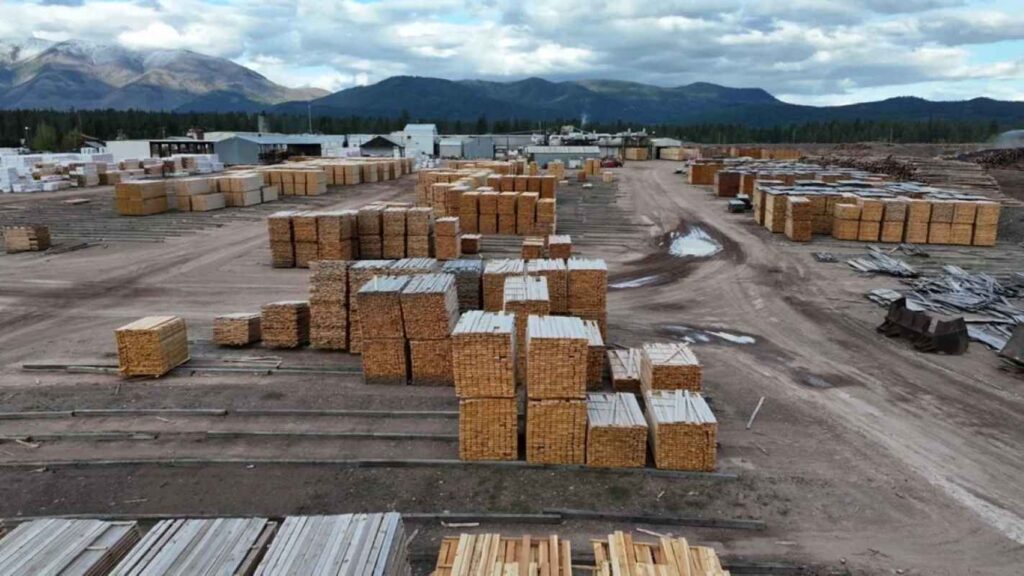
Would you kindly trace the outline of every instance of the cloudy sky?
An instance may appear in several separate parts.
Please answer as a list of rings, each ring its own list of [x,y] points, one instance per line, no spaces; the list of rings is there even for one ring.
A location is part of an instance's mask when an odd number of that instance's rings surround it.
[[[117,43],[133,48],[186,48],[231,59],[288,86],[310,85],[335,90],[400,74],[506,80],[538,75],[549,79],[610,78],[671,86],[697,81],[765,88],[786,101],[811,104],[838,104],[910,94],[940,100],[981,96],[1024,101],[1024,0],[612,0],[608,2],[561,0],[0,0],[0,39],[19,39],[27,34],[47,40],[81,39]]]

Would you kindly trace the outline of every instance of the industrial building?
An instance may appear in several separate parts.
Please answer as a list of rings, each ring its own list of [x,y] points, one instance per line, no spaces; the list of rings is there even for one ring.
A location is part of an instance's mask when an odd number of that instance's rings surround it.
[[[597,146],[527,146],[526,151],[527,157],[538,163],[539,167],[546,168],[549,162],[557,160],[561,161],[569,167],[576,167],[580,165],[583,160],[593,158],[601,158],[601,149]]]
[[[214,142],[196,140],[189,138],[170,138],[172,139],[148,140],[111,140],[106,143],[106,151],[113,155],[113,161],[118,162],[128,159],[157,158],[168,157],[177,154],[214,154]]]
[[[405,154],[405,147],[393,137],[379,135],[371,138],[357,145],[361,156],[372,157],[403,157]]]
[[[240,134],[212,143],[214,150],[225,165],[243,165],[271,163],[292,156],[322,156],[324,145],[322,140],[315,136],[306,135],[262,134],[264,135]]]
[[[438,138],[437,126],[433,124],[407,124],[402,132],[403,138],[403,143],[406,157],[414,158],[418,160],[422,159],[435,157],[437,154],[436,145]]]

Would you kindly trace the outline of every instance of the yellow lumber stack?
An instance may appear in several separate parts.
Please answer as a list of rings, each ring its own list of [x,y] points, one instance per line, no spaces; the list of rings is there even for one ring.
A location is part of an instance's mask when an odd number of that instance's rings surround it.
[[[356,234],[356,212],[351,210],[338,210],[340,211],[321,212],[316,215],[318,247],[318,260],[355,260],[357,247]]]
[[[311,264],[310,291],[310,343],[313,348],[331,350],[348,350],[348,261],[340,261],[322,260]]]
[[[956,205],[953,201],[936,200],[931,202],[931,217],[929,223],[928,244],[950,244],[953,221]]]
[[[442,541],[433,576],[573,576],[570,542],[554,536],[537,538],[526,536],[519,538],[504,538],[497,534],[463,534],[458,537],[446,537]]]
[[[899,243],[903,241],[907,219],[908,205],[906,199],[889,198],[883,199],[883,215],[880,234],[880,241],[887,243]]]
[[[858,197],[858,205],[861,209],[860,218],[860,222],[858,230],[858,241],[867,242],[879,242],[880,236],[885,204],[881,199],[873,198]]]
[[[309,304],[304,301],[283,301],[263,305],[261,312],[261,328],[264,345],[270,348],[296,348],[306,345],[309,340],[310,321]]]
[[[503,311],[514,316],[515,320],[516,344],[516,350],[526,351],[526,336],[528,319],[531,315],[540,316],[547,316],[550,312],[550,300],[546,277],[520,276],[510,276],[505,281],[504,288]],[[517,377],[521,381],[525,378],[527,354],[520,354],[517,358]]]
[[[569,314],[583,319],[596,321],[600,326],[602,337],[607,338],[607,299],[608,271],[606,262],[602,259],[569,258],[567,262],[568,283],[567,302]]]
[[[31,251],[45,251],[50,247],[51,241],[48,227],[39,225],[20,225],[16,226],[8,226],[4,227],[3,232],[5,251],[10,254]]]
[[[458,259],[461,255],[461,243],[459,238],[460,226],[460,222],[458,217],[447,217],[437,219],[435,223],[435,230],[434,247],[437,260],[451,260]]]
[[[261,340],[261,333],[260,314],[254,313],[235,313],[218,316],[214,319],[213,332],[213,342],[220,346],[246,346]]]
[[[362,334],[362,359],[364,380],[368,384],[407,384],[407,365],[406,340],[401,303],[401,292],[409,281],[407,277],[389,276],[376,276],[361,287],[356,295]]]
[[[857,240],[859,235],[860,223],[861,207],[855,204],[835,204],[834,209],[834,216],[832,234],[835,239],[842,240]]]
[[[812,208],[810,200],[804,197],[796,196],[787,196],[787,202],[785,228],[785,234],[790,240],[800,242],[810,242],[812,235]]]
[[[395,262],[390,260],[362,260],[351,263],[349,267],[349,283],[348,287],[349,301],[349,351],[353,353],[360,353],[362,349],[362,322],[359,310],[359,300],[357,296],[360,289],[378,275],[386,275]]]
[[[729,572],[724,570],[715,550],[709,547],[691,546],[685,538],[661,537],[657,543],[634,542],[632,535],[616,532],[609,535],[607,540],[598,540],[593,542],[595,561],[594,576],[728,576]]]
[[[979,202],[977,206],[974,234],[972,244],[976,246],[992,246],[996,245],[998,226],[1001,207],[999,203],[993,202]]]
[[[641,393],[641,353],[639,349],[630,348],[628,349],[613,349],[606,351],[613,388],[616,392],[625,392],[637,394]]]
[[[502,191],[499,195],[497,209],[498,217],[498,229],[497,233],[503,235],[515,235],[517,219],[516,216],[516,209],[519,193]]]
[[[770,191],[766,191],[762,198],[764,203],[764,226],[773,233],[783,233],[785,230],[785,225],[787,209],[787,194]]]
[[[586,447],[586,466],[616,468],[644,467],[646,463],[648,427],[635,395],[626,393],[589,393],[587,397],[587,411],[588,417]]]
[[[713,185],[715,174],[720,170],[724,168],[723,164],[716,162],[695,162],[689,166],[688,179],[690,185]]]
[[[572,240],[570,235],[549,235],[547,241],[548,249],[550,258],[554,259],[569,260],[572,256]]]
[[[640,352],[641,382],[644,390],[686,390],[697,392],[702,391],[702,367],[697,358],[687,345],[677,343],[644,343]]]
[[[904,241],[913,244],[924,244],[928,242],[928,231],[931,218],[931,202],[923,199],[910,199],[907,203],[907,216],[905,230]]]
[[[649,152],[647,148],[643,147],[627,147],[624,151],[624,156],[626,160],[637,161],[645,161],[649,159]]]
[[[168,208],[168,195],[165,181],[159,180],[127,181],[117,183],[115,187],[115,206],[119,214],[131,216],[144,216],[166,212]]]
[[[716,466],[717,421],[703,397],[688,390],[644,390],[646,413],[656,467],[663,469],[702,471],[713,471]]]
[[[527,328],[527,414],[526,453],[528,462],[582,464],[585,458],[586,410],[587,332],[581,319],[569,317],[529,316]]]
[[[451,274],[424,274],[412,276],[401,293],[402,316],[406,336],[410,341],[411,382],[420,385],[453,385],[450,334],[458,322],[459,306],[455,276]]]
[[[411,257],[430,257],[432,252],[431,233],[433,226],[433,213],[430,208],[420,207],[409,209],[406,214],[406,256]]]
[[[544,258],[544,254],[545,242],[543,237],[527,237],[523,239],[522,248],[522,259],[529,261]]]
[[[159,377],[189,360],[189,354],[186,324],[183,319],[175,316],[152,316],[143,318],[117,329],[115,333],[119,363],[119,371],[122,376],[150,376]]]
[[[526,236],[534,233],[537,205],[539,198],[539,192],[526,192],[518,195],[516,206],[516,233],[521,236]]]
[[[537,259],[526,262],[526,272],[529,276],[544,277],[547,281],[548,292],[550,303],[550,314],[561,315],[568,313],[568,271],[564,260],[558,259]]]
[[[319,259],[319,244],[317,220],[317,215],[313,212],[296,212],[291,215],[295,255],[295,266],[302,268],[308,268],[310,263]]]
[[[498,234],[498,204],[499,192],[492,189],[485,189],[480,192],[479,203],[479,216],[478,220],[479,232],[482,234]]]
[[[483,309],[487,311],[502,311],[504,300],[504,285],[506,277],[525,274],[526,265],[522,259],[496,259],[487,261],[485,265],[482,278],[483,298]]]
[[[282,211],[270,215],[267,220],[272,260],[272,266],[276,268],[290,268],[295,266],[294,239],[292,225],[292,217],[295,213],[291,211]]]
[[[406,257],[406,221],[407,209],[403,207],[388,207],[382,211],[382,256],[386,259],[399,259]]]
[[[601,333],[599,325],[595,321],[587,320],[584,323],[588,338],[587,374],[587,388],[591,390],[600,389],[603,381],[605,362],[605,356],[606,348]]]

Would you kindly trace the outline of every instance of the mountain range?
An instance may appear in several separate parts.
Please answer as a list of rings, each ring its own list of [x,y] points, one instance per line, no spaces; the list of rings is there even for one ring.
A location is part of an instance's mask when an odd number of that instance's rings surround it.
[[[605,123],[619,121],[635,124],[737,123],[752,126],[770,126],[798,122],[840,120],[948,120],[997,121],[1002,125],[1024,125],[1024,103],[977,98],[971,100],[934,102],[910,96],[844,106],[816,107],[785,103],[761,88],[732,88],[701,82],[675,87],[664,87],[614,80],[588,80],[553,82],[538,78],[504,82],[396,76],[371,85],[345,89],[332,94],[320,89],[284,87],[234,62],[185,50],[132,50],[119,46],[76,41],[54,43],[33,40],[25,42],[0,42],[0,109],[127,109],[181,112],[257,112],[306,114],[309,109],[317,116],[407,117],[417,119],[474,121],[479,118],[538,120],[577,119]]]

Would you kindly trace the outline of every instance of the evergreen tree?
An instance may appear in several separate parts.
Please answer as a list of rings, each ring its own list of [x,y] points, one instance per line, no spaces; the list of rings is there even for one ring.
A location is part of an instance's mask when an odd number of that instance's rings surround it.
[[[56,130],[45,122],[40,121],[31,140],[31,148],[35,151],[56,151],[58,143],[58,138]]]

